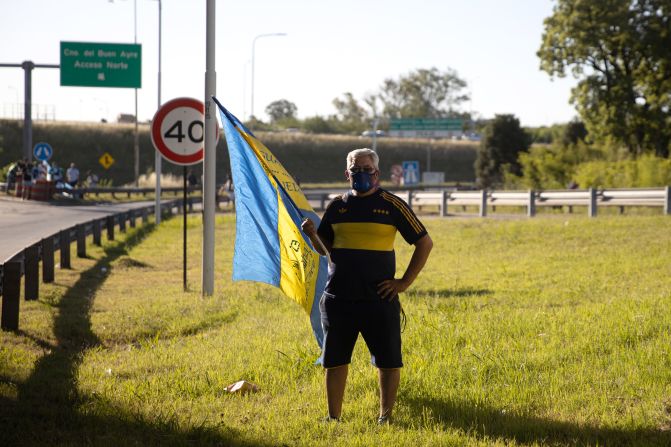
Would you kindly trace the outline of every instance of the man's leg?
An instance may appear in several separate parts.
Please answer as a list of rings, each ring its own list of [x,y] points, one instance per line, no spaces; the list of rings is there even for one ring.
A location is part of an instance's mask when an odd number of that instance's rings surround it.
[[[395,403],[400,380],[400,368],[378,368],[379,374],[380,402],[380,417],[389,418],[391,415]]]
[[[348,365],[346,364],[340,366],[326,369],[326,383],[327,399],[329,415],[332,418],[340,418],[346,383],[348,372]]]

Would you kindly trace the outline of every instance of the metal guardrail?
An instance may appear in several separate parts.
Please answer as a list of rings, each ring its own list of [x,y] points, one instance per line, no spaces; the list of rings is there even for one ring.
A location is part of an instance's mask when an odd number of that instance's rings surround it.
[[[148,223],[148,218],[154,211],[154,204],[116,213],[75,225],[52,234],[26,247],[3,262],[0,266],[0,292],[2,299],[0,326],[3,330],[19,330],[19,307],[21,291],[21,280],[24,276],[24,297],[26,301],[39,299],[39,264],[42,263],[42,282],[49,283],[54,281],[56,251],[60,251],[60,268],[70,268],[70,247],[72,242],[76,242],[76,252],[78,257],[86,257],[86,238],[91,235],[95,245],[101,246],[103,229],[108,240],[114,240],[115,227],[118,227],[120,232],[125,232],[128,224],[131,228],[135,227],[137,219],[141,218],[143,224]],[[162,212],[170,216],[176,207],[178,213],[182,211],[183,201],[178,199],[161,204]],[[186,205],[191,209],[192,201]]]
[[[449,190],[423,191],[419,190],[393,191],[396,195],[402,198],[415,210],[420,210],[424,206],[438,207],[439,214],[444,217],[448,215],[448,209],[455,206],[465,207],[470,206],[478,207],[480,216],[485,217],[489,208],[493,211],[498,207],[526,207],[528,217],[533,217],[538,207],[568,207],[571,213],[574,206],[586,206],[590,217],[596,217],[599,207],[606,206],[615,206],[620,207],[620,212],[624,212],[624,207],[645,206],[663,208],[663,214],[671,215],[671,197],[670,186],[661,188],[647,189],[604,189],[533,191],[513,191],[481,190],[469,191]],[[326,192],[312,193],[308,190],[305,197],[312,201],[317,201],[321,204],[317,209],[325,210],[327,203],[339,194]]]
[[[61,193],[65,192],[76,196],[91,195],[99,196],[101,194],[111,194],[114,199],[118,193],[120,195],[125,195],[129,198],[133,195],[140,195],[145,196],[149,194],[153,194],[156,191],[154,187],[139,188],[131,187],[89,187],[67,188],[63,187],[59,188],[54,187],[54,191]],[[171,193],[178,196],[183,190],[183,186],[177,187],[161,187],[162,193]],[[199,186],[187,186],[187,193],[199,192],[203,189]],[[7,192],[7,183],[0,182],[0,192]],[[15,186],[11,189],[15,190]]]
[[[81,187],[72,189],[60,188],[56,189],[57,192],[65,192],[77,196],[93,195],[98,196],[101,194],[111,194],[114,199],[118,193],[120,195],[125,195],[129,198],[133,195],[140,195],[145,196],[149,194],[153,194],[156,191],[154,187],[141,188],[129,187]],[[183,192],[183,187],[161,187],[161,193],[171,193],[176,196]],[[199,192],[203,190],[200,186],[188,186],[187,189],[187,193]]]

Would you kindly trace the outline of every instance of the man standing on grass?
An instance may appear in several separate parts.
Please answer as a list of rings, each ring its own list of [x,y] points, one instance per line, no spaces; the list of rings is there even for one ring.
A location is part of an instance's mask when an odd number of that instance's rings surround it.
[[[433,245],[432,241],[425,228],[403,200],[379,187],[379,156],[370,149],[357,149],[347,155],[345,176],[350,181],[351,191],[333,200],[328,206],[317,231],[312,220],[306,219],[301,226],[321,255],[326,255],[324,248],[329,252],[331,259],[327,284],[320,302],[322,325],[324,330],[323,365],[326,370],[326,388],[329,414],[327,420],[340,419],[349,364],[357,336],[361,333],[369,349],[373,365],[378,368],[380,403],[378,423],[383,424],[390,422],[399,384],[402,364],[401,347],[401,308],[398,294],[409,288],[425,264]],[[400,279],[395,279],[395,265],[394,240],[397,231],[415,248],[409,265]]]

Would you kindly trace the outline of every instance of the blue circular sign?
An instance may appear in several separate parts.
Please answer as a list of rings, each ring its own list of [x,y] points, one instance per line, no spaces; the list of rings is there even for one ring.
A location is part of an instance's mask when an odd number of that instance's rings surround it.
[[[44,142],[40,142],[35,145],[33,150],[33,154],[35,158],[41,161],[47,161],[52,157],[53,153],[53,149],[48,143]]]

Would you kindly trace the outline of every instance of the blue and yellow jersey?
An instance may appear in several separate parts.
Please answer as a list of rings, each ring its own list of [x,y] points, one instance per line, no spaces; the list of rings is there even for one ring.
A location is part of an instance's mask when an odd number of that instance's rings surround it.
[[[395,278],[395,261],[394,242],[397,230],[409,244],[413,244],[427,233],[426,229],[406,203],[396,195],[379,188],[375,193],[369,196],[359,197],[348,193],[335,199],[328,205],[318,230],[319,237],[332,244],[331,259],[333,264],[329,269],[329,274],[325,291],[339,298],[353,300],[378,299],[377,286],[381,281]]]

